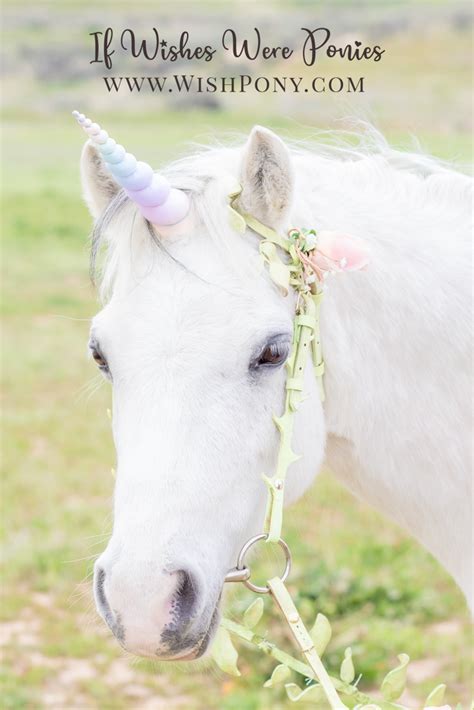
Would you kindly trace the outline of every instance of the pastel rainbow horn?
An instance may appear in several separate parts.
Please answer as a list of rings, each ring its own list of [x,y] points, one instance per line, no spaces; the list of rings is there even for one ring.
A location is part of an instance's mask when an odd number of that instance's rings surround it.
[[[147,163],[137,160],[131,153],[127,153],[121,145],[117,144],[99,124],[93,122],[83,114],[73,110],[73,115],[84,130],[100,153],[107,167],[117,181],[124,189],[129,198],[137,204],[143,216],[152,223],[158,226],[166,226],[178,223],[188,214],[190,205],[188,196],[182,191],[171,187],[165,178],[155,173]]]

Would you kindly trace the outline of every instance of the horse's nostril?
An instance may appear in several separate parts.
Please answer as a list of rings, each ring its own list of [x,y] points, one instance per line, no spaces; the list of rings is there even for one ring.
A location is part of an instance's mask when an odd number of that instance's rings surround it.
[[[124,635],[124,631],[120,621],[120,617],[112,612],[106,596],[104,587],[106,576],[105,569],[96,566],[94,577],[94,591],[97,607],[102,617],[118,640],[123,643]]]
[[[178,584],[172,602],[172,608],[173,616],[182,623],[190,619],[193,615],[197,604],[198,594],[197,583],[195,579],[191,574],[184,570],[180,570],[176,573],[178,576]]]
[[[94,580],[94,587],[96,598],[98,603],[104,610],[106,609],[110,611],[108,605],[105,595],[104,589],[105,575],[105,571],[101,568],[97,567],[95,571]]]

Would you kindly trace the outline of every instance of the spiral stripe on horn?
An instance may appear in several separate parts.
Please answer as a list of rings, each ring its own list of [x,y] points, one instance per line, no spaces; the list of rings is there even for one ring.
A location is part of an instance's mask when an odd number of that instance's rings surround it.
[[[190,206],[188,196],[182,191],[171,187],[165,178],[155,173],[147,163],[137,160],[133,154],[126,152],[124,147],[116,143],[100,125],[93,122],[83,114],[77,111],[71,113],[87,134],[101,155],[107,167],[118,183],[124,188],[129,198],[137,204],[143,216],[157,226],[166,226],[178,223],[188,214]]]

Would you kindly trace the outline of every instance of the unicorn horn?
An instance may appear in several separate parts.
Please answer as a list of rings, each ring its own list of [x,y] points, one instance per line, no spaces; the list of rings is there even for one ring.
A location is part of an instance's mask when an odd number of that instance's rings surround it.
[[[178,223],[188,214],[190,206],[188,196],[182,191],[171,187],[165,178],[153,172],[152,168],[145,162],[138,161],[131,153],[127,153],[121,145],[117,144],[99,124],[93,122],[83,114],[73,110],[73,115],[84,130],[100,153],[108,168],[116,180],[124,189],[129,198],[137,204],[143,216],[152,223],[158,226],[166,226]]]

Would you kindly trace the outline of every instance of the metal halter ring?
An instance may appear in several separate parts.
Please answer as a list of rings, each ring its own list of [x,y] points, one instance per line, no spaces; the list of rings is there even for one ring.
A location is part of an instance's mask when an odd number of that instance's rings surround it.
[[[256,593],[265,594],[270,592],[269,586],[260,586],[253,584],[250,580],[250,571],[245,564],[245,557],[250,548],[256,543],[269,537],[267,533],[262,533],[249,539],[242,548],[238,556],[236,568],[229,571],[225,581],[242,581],[246,587]],[[284,571],[280,579],[283,583],[288,577],[291,569],[291,553],[289,547],[281,537],[278,542],[284,553],[286,562]]]

